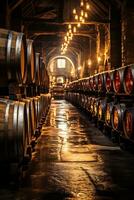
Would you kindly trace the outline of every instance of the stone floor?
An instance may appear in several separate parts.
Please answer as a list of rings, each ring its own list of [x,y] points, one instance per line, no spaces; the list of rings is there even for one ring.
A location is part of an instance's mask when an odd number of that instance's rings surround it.
[[[117,146],[116,146],[88,121],[86,117],[79,113],[77,109],[64,100],[53,100],[46,122],[43,126],[41,135],[38,140],[29,168],[24,181],[21,187],[17,189],[11,187],[11,188],[1,184],[0,191],[0,200],[134,200],[134,155],[123,151]]]

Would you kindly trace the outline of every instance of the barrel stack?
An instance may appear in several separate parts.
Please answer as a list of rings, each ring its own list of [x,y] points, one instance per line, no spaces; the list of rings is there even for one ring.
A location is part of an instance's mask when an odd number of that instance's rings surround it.
[[[1,134],[0,141],[0,166],[5,165],[9,166],[10,169],[12,165],[16,165],[16,172],[18,168],[31,159],[32,151],[36,140],[40,133],[41,128],[46,116],[49,109],[51,97],[49,93],[49,79],[47,71],[45,65],[42,60],[39,53],[35,51],[34,45],[32,40],[26,39],[25,34],[5,29],[0,29],[0,72],[1,76],[0,81],[0,134]]]
[[[122,148],[122,146],[128,149],[129,145],[134,147],[134,104],[133,100],[134,96],[134,64],[133,64],[106,71],[69,83],[66,88],[66,99],[71,102],[76,106],[82,109],[87,113],[89,118],[93,123],[97,124],[98,128],[100,129],[114,141],[118,142]]]

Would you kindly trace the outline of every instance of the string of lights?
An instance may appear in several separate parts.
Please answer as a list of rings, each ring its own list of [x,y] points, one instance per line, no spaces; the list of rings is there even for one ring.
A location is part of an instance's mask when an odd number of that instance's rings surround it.
[[[76,9],[75,7],[72,12],[73,16],[74,19],[76,23],[74,24],[68,24],[66,36],[65,34],[64,38],[61,48],[61,54],[65,54],[68,48],[68,46],[76,33],[77,33],[78,29],[83,25],[81,24],[84,24],[86,19],[88,18],[88,11],[90,10],[90,6],[87,0],[80,0],[80,6]]]

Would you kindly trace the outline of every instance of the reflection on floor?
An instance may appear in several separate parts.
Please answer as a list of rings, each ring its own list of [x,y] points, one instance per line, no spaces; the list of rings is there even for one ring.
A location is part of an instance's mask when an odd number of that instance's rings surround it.
[[[38,140],[28,172],[23,184],[18,190],[12,190],[11,188],[3,187],[0,190],[0,200],[51,200],[96,200],[118,200],[116,199],[127,200],[134,199],[133,189],[134,187],[134,156],[126,152],[124,152],[117,146],[113,145],[111,141],[107,138],[96,128],[91,124],[86,117],[79,113],[77,109],[64,100],[53,100],[46,122],[42,128],[42,133]]]

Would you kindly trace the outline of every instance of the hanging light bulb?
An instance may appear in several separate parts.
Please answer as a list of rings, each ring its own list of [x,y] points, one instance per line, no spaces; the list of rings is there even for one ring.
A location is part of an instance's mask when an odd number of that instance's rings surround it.
[[[64,37],[65,41],[67,41],[67,36]]]
[[[76,13],[75,18],[75,20],[78,20],[78,15]]]
[[[77,25],[77,27],[81,27],[81,23],[79,22]]]
[[[83,0],[81,0],[80,5],[81,7],[85,5],[84,4]]]
[[[88,13],[86,11],[84,14],[85,19],[86,18],[88,18]]]
[[[81,15],[79,18],[80,22],[82,22],[83,17]]]
[[[68,38],[69,36],[69,32],[68,31],[66,35],[67,35]]]
[[[90,8],[90,7],[89,3],[86,3],[86,9],[89,10]]]
[[[77,30],[75,26],[73,27],[73,31],[75,34]]]
[[[76,14],[76,9],[74,7],[73,12],[73,14]]]
[[[72,32],[71,28],[69,31],[70,35]]]
[[[82,19],[82,23],[85,23],[85,19],[83,17]]]
[[[71,24],[68,24],[68,29],[71,29]]]
[[[84,12],[85,11],[81,10],[81,16],[84,16]]]

